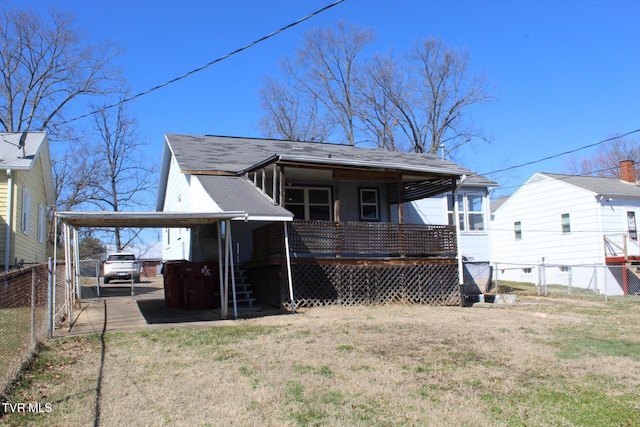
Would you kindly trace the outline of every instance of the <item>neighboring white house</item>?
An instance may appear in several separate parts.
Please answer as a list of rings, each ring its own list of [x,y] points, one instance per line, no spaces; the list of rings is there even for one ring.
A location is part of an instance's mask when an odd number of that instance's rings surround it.
[[[633,160],[621,161],[621,179],[600,177],[536,173],[510,197],[493,210],[492,229],[492,262],[502,280],[565,285],[575,287],[590,288],[599,293],[620,294],[637,292],[639,281],[635,274],[640,256],[636,226],[636,218],[640,213],[640,187],[636,184]]]

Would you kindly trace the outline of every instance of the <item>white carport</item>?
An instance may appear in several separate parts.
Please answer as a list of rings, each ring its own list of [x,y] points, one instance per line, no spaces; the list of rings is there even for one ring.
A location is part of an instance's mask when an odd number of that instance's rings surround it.
[[[69,320],[73,321],[73,306],[78,295],[79,271],[79,243],[77,230],[82,227],[165,228],[190,228],[201,225],[216,224],[218,228],[218,257],[221,304],[221,315],[224,319],[228,315],[229,293],[229,287],[230,281],[233,299],[234,315],[237,319],[237,310],[235,284],[235,277],[233,273],[232,239],[231,234],[231,221],[246,221],[251,218],[245,211],[204,212],[200,213],[181,212],[83,212],[61,211],[56,213],[56,236],[58,221],[63,228],[64,237],[65,283]],[[285,216],[269,219],[282,221],[284,226],[286,261],[288,277],[288,285],[292,311],[295,312],[287,227],[287,221],[291,221],[292,217]],[[54,250],[54,269],[57,264],[58,254],[57,240]],[[223,222],[225,226],[225,236],[223,240],[221,230]]]

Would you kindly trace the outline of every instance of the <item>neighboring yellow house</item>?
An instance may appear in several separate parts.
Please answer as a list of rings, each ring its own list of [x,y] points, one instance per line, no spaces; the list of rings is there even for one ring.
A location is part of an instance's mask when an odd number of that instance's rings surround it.
[[[55,208],[55,197],[49,146],[46,132],[26,132],[12,133],[0,132],[0,264],[5,272],[12,269],[35,264],[45,263],[47,259],[47,220],[49,208]]]

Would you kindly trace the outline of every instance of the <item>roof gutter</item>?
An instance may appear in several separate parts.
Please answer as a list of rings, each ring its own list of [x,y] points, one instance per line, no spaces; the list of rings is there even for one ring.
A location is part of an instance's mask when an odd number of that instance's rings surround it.
[[[8,188],[7,205],[7,215],[6,213],[7,220],[5,236],[5,246],[4,269],[5,273],[9,271],[10,254],[11,242],[11,237],[13,202],[13,178],[11,169],[6,169],[7,178],[8,180],[7,184]]]

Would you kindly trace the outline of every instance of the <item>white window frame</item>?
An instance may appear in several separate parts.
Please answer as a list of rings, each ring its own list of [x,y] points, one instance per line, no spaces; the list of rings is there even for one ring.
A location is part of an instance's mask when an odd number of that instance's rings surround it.
[[[38,221],[37,238],[40,243],[44,243],[45,239],[46,223],[46,208],[42,204],[38,204]]]
[[[359,217],[361,221],[380,221],[379,189],[378,188],[370,187],[360,187],[359,190],[359,205],[360,213]],[[363,192],[371,192],[375,194],[375,202],[371,203],[369,202],[365,202],[365,197],[363,197]],[[375,217],[365,217],[364,213],[363,211],[365,207],[374,207],[375,211]]]
[[[296,218],[294,219],[306,220],[310,220],[310,211],[312,206],[326,206],[329,214],[328,222],[333,220],[332,197],[331,187],[317,186],[287,186],[285,189],[285,210],[288,204],[290,206],[304,206],[304,218]],[[327,192],[327,204],[321,203],[310,203],[309,191],[318,191],[318,190]],[[303,190],[303,202],[289,203],[286,200],[286,194],[288,190]]]
[[[487,233],[487,216],[485,210],[486,198],[484,194],[476,192],[458,192],[458,209],[460,230],[469,233]],[[447,193],[445,200],[447,212],[447,224],[452,225],[456,225],[453,223],[454,211],[454,201],[452,193]],[[481,206],[479,211],[469,211],[469,197],[481,197]],[[482,219],[482,229],[470,229],[471,224],[470,217],[474,215],[480,215]]]
[[[28,188],[24,187],[22,193],[22,198],[21,229],[25,235],[29,235],[30,231],[31,215],[31,203],[32,199],[31,194]]]
[[[522,240],[522,222],[520,221],[514,221],[514,236],[515,240]]]
[[[571,233],[571,226],[570,213],[562,213],[561,216],[561,230],[562,234],[567,234]],[[566,217],[566,222],[565,220]]]
[[[628,235],[630,239],[634,240],[638,240],[637,226],[636,225],[635,211],[627,211],[627,223]]]

